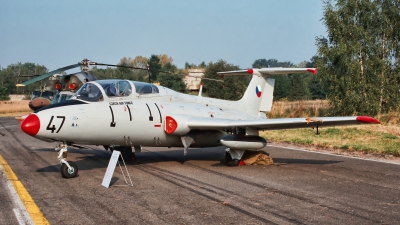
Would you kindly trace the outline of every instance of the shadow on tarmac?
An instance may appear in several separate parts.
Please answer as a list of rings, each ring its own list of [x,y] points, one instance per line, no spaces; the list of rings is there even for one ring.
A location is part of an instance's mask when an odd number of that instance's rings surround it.
[[[154,150],[150,151],[145,149],[140,153],[136,154],[136,159],[125,161],[126,165],[141,165],[166,162],[177,162],[183,164],[189,161],[205,161],[216,162],[215,164],[211,164],[212,167],[217,167],[226,166],[224,156],[225,152],[224,148],[219,147],[217,148],[189,149],[188,153],[185,157],[182,149],[175,149],[166,151],[161,149],[160,151]],[[100,168],[107,168],[111,155],[111,151],[80,149],[70,148],[68,151],[69,156],[76,154],[80,154],[80,156],[76,157],[76,162],[80,170],[90,170]],[[298,164],[314,164],[318,165],[339,163],[343,161],[323,160],[302,159],[286,158],[273,158],[275,165]],[[59,172],[61,167],[60,163],[54,165],[50,165],[46,167],[38,169],[37,172]],[[38,149],[35,151],[54,152],[56,158],[57,152],[53,149]],[[70,156],[68,160],[72,160]]]

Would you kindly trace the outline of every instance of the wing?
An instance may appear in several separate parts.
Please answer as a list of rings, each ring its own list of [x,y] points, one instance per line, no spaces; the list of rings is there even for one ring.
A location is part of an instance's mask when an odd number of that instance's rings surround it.
[[[169,126],[173,128],[169,130],[168,125],[166,128],[166,132],[170,134],[174,133],[177,134],[182,134],[191,130],[197,129],[202,130],[222,130],[236,128],[249,128],[259,130],[276,130],[283,129],[306,128],[320,127],[339,126],[353,125],[372,124],[380,124],[380,122],[374,118],[366,116],[333,117],[303,118],[289,118],[269,119],[247,120],[239,120],[227,119],[211,118],[191,117],[187,117],[179,115],[166,117],[168,122],[168,118],[173,120],[172,122],[176,124],[176,126]]]

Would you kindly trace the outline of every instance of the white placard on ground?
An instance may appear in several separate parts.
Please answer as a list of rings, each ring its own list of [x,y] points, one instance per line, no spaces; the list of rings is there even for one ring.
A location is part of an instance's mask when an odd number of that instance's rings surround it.
[[[105,175],[103,179],[102,186],[109,188],[110,183],[116,166],[118,159],[120,155],[120,151],[113,151],[112,155],[109,162]]]

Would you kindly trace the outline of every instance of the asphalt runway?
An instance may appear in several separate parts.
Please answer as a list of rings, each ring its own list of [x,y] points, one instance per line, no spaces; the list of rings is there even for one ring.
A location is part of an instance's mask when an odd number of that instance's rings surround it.
[[[400,165],[274,147],[264,148],[275,161],[275,165],[265,166],[226,167],[224,161],[224,148],[189,149],[187,157],[183,156],[183,150],[178,148],[143,148],[143,152],[137,155],[137,159],[128,161],[127,165],[134,187],[127,186],[120,170],[116,168],[110,188],[106,188],[101,185],[111,154],[100,146],[90,146],[94,149],[69,148],[68,160],[75,161],[79,168],[79,176],[72,179],[62,179],[60,172],[60,167],[54,147],[58,143],[48,143],[33,138],[20,131],[19,122],[12,118],[0,118],[0,155],[5,159],[31,196],[47,220],[52,224],[400,224]],[[4,173],[0,171],[0,224],[19,224],[14,212],[15,204],[6,186],[7,181]]]

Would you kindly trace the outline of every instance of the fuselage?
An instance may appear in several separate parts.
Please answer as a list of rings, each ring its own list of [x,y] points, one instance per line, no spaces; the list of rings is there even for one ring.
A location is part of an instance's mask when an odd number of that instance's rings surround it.
[[[171,115],[189,117],[220,118],[240,120],[247,119],[260,119],[260,115],[253,115],[246,113],[246,108],[241,108],[237,101],[230,101],[214,99],[178,93],[168,88],[149,85],[147,93],[139,90],[145,88],[146,83],[134,84],[128,80],[110,89],[111,85],[122,81],[112,80],[107,83],[101,81],[89,83],[76,93],[70,100],[43,108],[34,112],[37,118],[29,117],[33,121],[23,121],[27,124],[37,124],[31,126],[31,135],[39,139],[65,142],[69,143],[114,146],[136,146],[141,145],[145,146],[178,147],[182,146],[181,135],[171,135],[166,132],[167,128],[166,118]],[[193,130],[186,134],[195,140],[191,147],[208,147],[221,145],[220,140],[226,133],[225,131],[213,130]],[[129,90],[123,87],[129,86]]]

